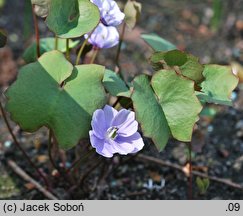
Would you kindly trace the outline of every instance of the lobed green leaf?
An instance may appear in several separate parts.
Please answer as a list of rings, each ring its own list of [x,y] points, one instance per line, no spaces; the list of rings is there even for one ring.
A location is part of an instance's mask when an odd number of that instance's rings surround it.
[[[63,54],[58,51],[52,51],[46,53],[39,58],[37,62],[26,65],[20,71],[17,81],[7,90],[6,95],[8,99],[6,108],[10,113],[12,119],[20,125],[23,130],[33,132],[45,125],[52,130],[61,148],[67,149],[76,145],[81,138],[88,137],[88,132],[90,128],[92,114],[95,110],[103,107],[106,103],[106,95],[102,84],[102,80],[104,75],[104,67],[97,65],[84,65],[73,67],[65,58]]]
[[[62,38],[74,38],[79,37],[87,33],[92,31],[98,24],[100,20],[100,14],[99,10],[96,5],[95,5],[88,0],[51,0],[51,4],[48,16],[47,17],[46,22],[49,28],[58,36]]]
[[[154,75],[152,79],[151,84],[158,98],[160,104],[164,112],[173,137],[181,141],[187,142],[191,140],[192,133],[194,125],[199,118],[198,115],[201,111],[202,107],[195,94],[194,89],[194,82],[183,77],[179,76],[172,70],[161,70]]]
[[[147,75],[140,75],[134,79],[134,90],[132,96],[133,103],[136,115],[136,118],[141,125],[142,130],[145,136],[151,138],[159,151],[162,151],[167,143],[170,136],[170,130],[166,119],[163,110],[157,101],[156,97],[151,87]]]

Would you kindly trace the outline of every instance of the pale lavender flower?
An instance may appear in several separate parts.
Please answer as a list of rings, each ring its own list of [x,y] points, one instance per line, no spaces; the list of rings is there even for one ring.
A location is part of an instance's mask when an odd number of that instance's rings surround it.
[[[125,14],[121,12],[117,4],[114,0],[91,0],[91,2],[95,4],[99,9],[100,10],[101,22],[106,25],[109,26],[117,26],[121,24],[125,17]]]
[[[144,144],[143,140],[138,132],[137,133],[138,127],[138,123],[135,119],[135,113],[131,111],[124,109],[120,110],[119,112],[110,106],[106,105],[103,109],[99,109],[95,111],[93,115],[91,124],[92,128],[89,133],[90,137],[91,144],[93,148],[96,148],[96,152],[101,155],[109,158],[113,156],[113,154],[118,153],[122,155],[126,155],[130,153],[135,153],[139,151],[143,148]]]
[[[117,45],[119,42],[119,34],[116,28],[112,26],[106,26],[101,23],[96,27],[96,28],[88,40],[92,45],[101,49],[104,48],[110,48]],[[88,36],[88,34],[87,34],[83,37],[87,38]]]

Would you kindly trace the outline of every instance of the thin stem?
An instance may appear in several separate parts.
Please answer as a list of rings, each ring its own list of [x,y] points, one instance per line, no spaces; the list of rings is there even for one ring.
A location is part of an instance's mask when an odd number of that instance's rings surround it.
[[[116,107],[119,103],[122,98],[120,97],[118,97],[112,106],[113,108],[117,108]]]
[[[0,107],[2,114],[4,120],[8,129],[17,148],[21,151],[24,156],[28,161],[29,163],[38,174],[43,180],[46,186],[49,187],[49,184],[46,178],[35,165],[31,160],[27,153],[25,151],[21,146],[14,134],[7,119],[6,114],[4,110],[1,101],[0,103]]]
[[[66,39],[66,57],[69,61],[70,59],[70,52],[69,43],[69,39]]]
[[[48,153],[50,161],[54,169],[56,169],[59,173],[60,174],[58,167],[56,165],[52,156],[52,145],[53,147],[52,142],[52,132],[50,128],[49,131],[49,137],[48,141],[49,139],[48,148]]]
[[[116,65],[119,67],[119,59],[121,51],[121,47],[123,42],[126,28],[126,25],[124,21],[123,25],[122,30],[120,37],[120,39],[118,47],[117,54],[115,60]]]
[[[49,158],[51,163],[55,170],[56,169],[58,172],[60,177],[64,179],[65,181],[71,185],[72,185],[72,180],[70,180],[70,178],[65,174],[67,173],[64,166],[63,170],[62,168],[61,168],[57,165],[56,164],[52,156],[52,149],[53,145],[52,140],[53,135],[51,130],[49,130],[49,137],[48,150]]]
[[[85,40],[82,45],[78,53],[76,60],[76,65],[78,65],[82,54],[85,47],[88,41],[95,29],[92,30],[92,31]]]
[[[40,41],[39,30],[37,17],[34,11],[34,7],[36,6],[32,5],[32,9],[34,24],[35,28],[36,44],[36,54],[38,58],[39,58],[41,54],[40,53]]]
[[[59,40],[58,42],[58,38],[59,37],[55,36],[55,50],[58,50],[58,44]]]
[[[104,162],[100,160],[102,159],[100,158],[98,158],[97,162],[91,166],[89,170],[80,177],[79,181],[79,185],[83,185],[85,179],[98,167]]]
[[[66,170],[66,173],[70,173],[70,171],[80,164],[80,163],[86,159],[91,155],[93,154],[93,151],[89,151],[86,155],[83,156],[85,157],[81,157],[73,162],[71,166]]]
[[[78,65],[82,54],[85,47],[87,43],[89,38],[85,39],[85,40],[82,45],[78,53],[76,60],[76,65]]]
[[[93,64],[96,58],[99,51],[99,48],[94,48],[93,50],[93,54],[91,59],[90,64]]]
[[[188,160],[189,164],[189,182],[188,195],[188,199],[191,200],[193,199],[192,190],[192,156],[191,158],[192,150],[191,143],[192,142],[188,143],[189,157],[189,162]]]

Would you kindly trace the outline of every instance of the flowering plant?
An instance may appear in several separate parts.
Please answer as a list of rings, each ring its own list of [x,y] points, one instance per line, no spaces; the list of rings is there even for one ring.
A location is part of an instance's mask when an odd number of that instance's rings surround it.
[[[137,132],[138,128],[138,123],[135,119],[135,115],[134,112],[124,109],[123,109],[118,112],[113,108],[106,105],[103,110],[99,109],[94,112],[91,124],[93,130],[89,131],[91,144],[95,148],[98,153],[106,157],[112,157],[114,153],[118,153],[124,155],[131,153],[136,153],[142,149],[144,145],[141,135]]]
[[[202,65],[198,58],[190,54],[180,50],[174,45],[155,34],[142,34],[141,38],[149,45],[152,51],[149,61],[154,71],[150,75],[142,74],[135,76],[131,83],[123,78],[119,61],[119,56],[126,28],[134,28],[141,11],[141,4],[135,1],[128,0],[122,13],[115,0],[32,0],[34,11],[39,16],[44,18],[47,26],[54,33],[55,37],[39,39],[38,30],[36,34],[36,42],[27,49],[24,54],[24,59],[27,64],[21,68],[17,79],[5,92],[7,98],[6,109],[10,114],[13,121],[19,124],[24,131],[33,132],[44,126],[48,128],[50,133],[49,140],[50,158],[53,144],[57,147],[66,151],[75,147],[87,138],[98,154],[110,159],[116,154],[125,155],[138,153],[146,144],[145,137],[151,139],[159,151],[163,150],[170,137],[183,142],[190,142],[194,126],[198,119],[204,103],[231,104],[230,96],[239,81],[231,71],[231,67],[212,64]],[[98,51],[110,48],[114,49],[117,44],[118,53],[115,60],[116,66],[113,70],[103,65],[94,64]],[[76,56],[69,51],[77,47],[82,39],[82,43]],[[122,32],[118,32],[119,25],[123,25]],[[92,50],[88,50],[88,44],[92,45]],[[76,65],[72,59],[76,57]],[[5,36],[0,32],[1,38]],[[110,99],[115,98],[115,103]]]

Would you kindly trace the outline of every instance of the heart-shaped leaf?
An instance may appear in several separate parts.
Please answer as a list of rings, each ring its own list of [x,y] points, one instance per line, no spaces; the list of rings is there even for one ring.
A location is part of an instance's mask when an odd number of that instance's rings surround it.
[[[31,0],[31,2],[34,6],[34,10],[37,16],[44,17],[46,17],[48,14],[50,7],[51,0]]]
[[[231,100],[231,96],[232,92],[236,87],[238,83],[238,79],[232,72],[231,67],[227,66],[213,65],[205,65],[205,68],[203,72],[205,79],[201,84],[202,90],[201,88],[201,92],[197,92],[198,97],[202,102],[206,102],[220,104],[230,105],[232,104]]]
[[[102,84],[102,80],[104,75],[104,67],[97,65],[84,65],[73,67],[59,51],[52,51],[46,53],[39,58],[37,62],[26,65],[21,69],[17,80],[8,90],[6,94],[8,101],[6,107],[10,113],[12,119],[20,125],[22,129],[31,132],[35,131],[41,127],[46,126],[52,130],[61,148],[67,149],[76,145],[81,138],[88,137],[88,132],[90,128],[91,116],[95,110],[104,106],[106,102],[106,95]]]
[[[176,49],[176,46],[170,42],[162,38],[156,34],[152,33],[154,34],[143,34],[141,35],[142,39],[144,39],[146,43],[147,43],[152,47],[154,51],[168,51]]]
[[[46,52],[51,51],[55,49],[55,38],[50,37],[48,38],[44,38],[40,39],[40,53],[41,55],[45,53]],[[28,63],[34,62],[37,60],[36,43],[37,42],[34,42],[26,49],[23,55],[23,58],[27,64]],[[59,38],[58,41],[58,50],[62,52],[66,52],[66,39],[63,39]],[[71,49],[75,47],[79,44],[79,41],[75,41],[69,40],[69,48]]]
[[[91,31],[98,25],[100,18],[100,13],[98,8],[92,3],[88,0],[51,0],[51,4],[48,16],[46,21],[49,28],[57,35],[62,38],[74,38],[79,37]]]
[[[160,104],[164,112],[172,134],[174,138],[186,142],[191,140],[192,133],[195,122],[199,119],[198,115],[202,109],[202,107],[195,94],[194,89],[194,82],[183,77],[179,76],[172,70],[161,70],[154,75],[151,82],[153,88],[158,98]]]
[[[161,107],[157,101],[156,97],[151,87],[147,75],[140,75],[134,79],[134,90],[132,96],[133,103],[136,114],[136,118],[141,125],[142,130],[144,135],[152,139],[156,146],[159,151],[162,151],[168,141],[170,134],[170,130],[166,119],[163,111]]]
[[[129,0],[126,4],[124,9],[125,17],[125,21],[128,27],[132,29],[133,29],[138,21],[141,14],[142,6],[142,4],[140,3],[135,1],[131,1]]]
[[[130,98],[131,94],[130,90],[128,88],[123,80],[114,72],[110,70],[106,70],[105,73],[103,81],[103,83],[107,91],[113,96],[121,96]]]

